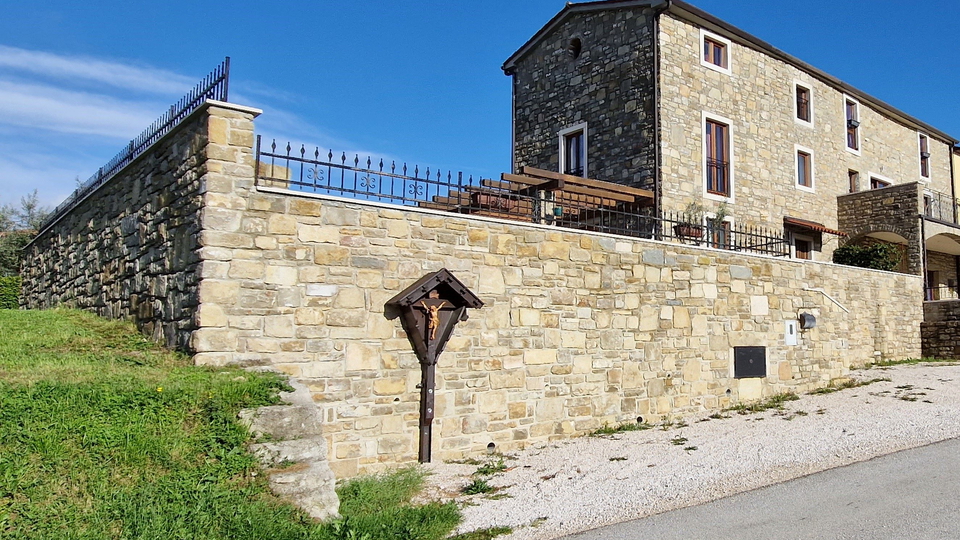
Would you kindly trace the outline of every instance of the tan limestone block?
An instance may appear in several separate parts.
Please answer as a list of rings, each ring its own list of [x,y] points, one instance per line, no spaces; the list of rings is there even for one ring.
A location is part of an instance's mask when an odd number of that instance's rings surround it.
[[[544,422],[558,420],[565,416],[565,408],[564,406],[565,398],[547,398],[536,401],[535,419],[539,422]]]
[[[399,220],[385,219],[382,223],[382,227],[386,232],[387,236],[391,238],[407,238],[410,234],[410,226],[408,220]]]
[[[268,232],[272,234],[294,235],[297,231],[297,221],[295,217],[284,214],[273,214],[268,217],[267,228]]]
[[[208,124],[207,128],[208,134],[208,141],[213,144],[224,145],[228,144],[228,137],[229,123],[228,119],[214,116],[210,116],[208,119]]]
[[[345,367],[346,371],[375,370],[380,369],[380,352],[378,347],[357,342],[349,342],[345,348]]]
[[[386,416],[381,418],[381,433],[388,434],[399,433],[403,433],[405,425],[404,420],[402,416],[392,415],[394,416]]]
[[[570,260],[570,244],[563,242],[543,242],[540,244],[539,257],[542,259],[549,259]]]
[[[371,317],[368,321],[368,330],[370,338],[377,339],[389,339],[394,337],[396,330],[399,326],[398,322],[389,320],[384,317]]]
[[[356,285],[361,288],[380,288],[383,283],[383,273],[378,270],[361,269],[357,271],[356,280]]]
[[[271,265],[266,267],[264,283],[288,286],[294,286],[297,282],[297,268],[292,266],[275,266]]]
[[[254,134],[252,130],[234,129],[229,129],[228,136],[228,144],[235,146],[246,148],[252,148],[254,143]]]
[[[337,227],[317,225],[300,224],[297,231],[298,238],[301,242],[310,243],[323,243],[338,244],[340,240],[340,233]]]
[[[507,411],[507,399],[505,391],[488,391],[478,395],[478,409],[480,413],[485,414],[499,413]]]
[[[742,403],[757,401],[762,398],[763,382],[762,378],[744,378],[737,380],[739,402]]]
[[[425,215],[421,217],[421,226],[425,228],[443,228],[445,219],[441,217],[429,215]]]
[[[490,373],[490,386],[492,389],[515,388],[523,388],[525,384],[525,371],[520,369],[496,371]]]
[[[524,363],[529,365],[557,363],[557,350],[553,349],[528,349],[523,352]]]
[[[278,245],[278,242],[276,238],[269,236],[257,236],[254,241],[255,246],[260,249],[265,250],[270,250],[277,249]]]
[[[242,212],[237,210],[207,206],[202,210],[201,222],[204,229],[232,232],[239,231],[242,216]]]
[[[321,201],[303,198],[291,197],[288,203],[288,211],[290,214],[307,216],[320,216],[322,211],[323,206]]]
[[[377,395],[395,395],[405,393],[407,385],[405,378],[378,378],[373,382],[374,393]]]
[[[484,267],[480,269],[479,281],[479,285],[477,293],[481,295],[491,295],[504,294],[506,291],[506,287],[503,274],[499,268]]]
[[[365,326],[367,316],[367,312],[363,310],[353,309],[335,309],[326,312],[326,325],[332,327],[360,328]]]
[[[486,245],[489,240],[489,230],[478,228],[469,228],[467,232],[467,240],[469,245]]]
[[[517,419],[524,418],[529,416],[527,404],[522,402],[510,402],[508,405],[508,418],[513,419]]]
[[[769,315],[769,305],[767,296],[759,295],[755,295],[750,297],[750,307],[752,316],[764,316]]]
[[[790,362],[780,362],[778,368],[778,376],[781,381],[787,381],[793,379],[792,371],[792,367]]]
[[[294,315],[275,315],[265,317],[264,322],[264,335],[271,337],[278,337],[287,338],[294,337]]]
[[[412,437],[405,435],[387,435],[379,438],[377,442],[377,454],[394,456],[403,453],[408,452],[412,443]]]
[[[199,305],[197,313],[197,324],[201,327],[227,327],[228,319],[221,307],[211,303]]]
[[[279,352],[280,350],[279,342],[275,339],[255,338],[243,338],[244,347],[247,352],[274,353]],[[300,376],[300,368],[298,366],[296,376]]]
[[[221,281],[205,279],[200,282],[199,291],[199,297],[201,304],[205,302],[232,305],[237,302],[240,289],[240,283],[235,281]]]
[[[691,325],[691,321],[689,311],[686,307],[678,307],[673,308],[673,328],[689,328]]]
[[[526,243],[518,245],[516,255],[521,258],[528,258],[533,259],[538,257],[539,249],[538,245],[533,243]]]
[[[569,348],[582,349],[586,348],[586,333],[582,331],[573,331],[561,330],[561,348]]]
[[[334,300],[334,307],[347,309],[354,308],[363,308],[366,306],[365,295],[362,289],[354,287],[341,287]]]
[[[320,244],[314,248],[314,262],[319,265],[345,265],[350,255],[350,250],[344,247]]]
[[[517,315],[516,320],[519,326],[539,326],[541,321],[540,310],[527,308],[521,308],[516,311]]]
[[[228,329],[220,328],[199,328],[192,333],[191,340],[191,347],[194,351],[201,352],[208,352],[221,351],[232,352],[237,350],[239,338],[237,332]]]
[[[239,279],[253,279],[258,280],[263,278],[265,273],[266,267],[264,263],[260,261],[250,260],[234,259],[229,265],[228,277]]]
[[[497,254],[510,255],[516,253],[517,248],[516,237],[513,235],[496,235],[491,238],[490,247],[490,252]]]

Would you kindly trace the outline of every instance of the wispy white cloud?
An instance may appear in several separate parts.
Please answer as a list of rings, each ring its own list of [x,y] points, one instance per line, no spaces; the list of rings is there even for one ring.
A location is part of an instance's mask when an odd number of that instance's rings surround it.
[[[41,51],[35,51],[0,45],[0,68],[30,73],[36,76],[48,77],[72,82],[85,81],[115,88],[133,90],[156,94],[181,93],[195,84],[195,80],[191,77],[153,67],[141,67],[122,62],[71,55],[59,55]]]
[[[63,89],[48,85],[16,82],[7,80],[0,80],[0,124],[74,134],[94,135],[122,139],[131,139],[148,125],[163,110],[161,102],[149,103],[128,100],[106,95]]]

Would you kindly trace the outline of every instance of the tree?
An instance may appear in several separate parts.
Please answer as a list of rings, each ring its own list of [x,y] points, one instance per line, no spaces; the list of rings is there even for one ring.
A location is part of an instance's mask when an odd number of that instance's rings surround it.
[[[21,198],[19,208],[9,204],[0,206],[0,276],[10,276],[19,274],[20,264],[22,257],[22,249],[36,234],[49,212],[47,208],[40,205],[37,190]]]

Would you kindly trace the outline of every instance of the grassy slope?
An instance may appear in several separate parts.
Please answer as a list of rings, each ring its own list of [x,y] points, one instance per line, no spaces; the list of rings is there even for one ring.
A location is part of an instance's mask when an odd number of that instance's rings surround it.
[[[72,311],[0,311],[0,536],[13,538],[248,539],[444,538],[460,519],[454,504],[411,507],[405,504],[423,481],[416,471],[353,482],[341,487],[343,521],[320,526],[268,493],[262,473],[244,447],[249,435],[235,420],[239,409],[273,403],[284,384],[278,376],[223,369],[210,370],[191,366],[188,358],[166,352],[141,337],[128,325]]]

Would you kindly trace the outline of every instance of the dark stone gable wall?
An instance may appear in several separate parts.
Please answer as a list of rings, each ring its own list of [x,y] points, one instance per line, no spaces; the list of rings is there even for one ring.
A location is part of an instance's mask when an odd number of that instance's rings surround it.
[[[559,166],[559,131],[582,122],[587,123],[589,177],[653,190],[655,182],[655,75],[654,12],[650,9],[631,8],[573,15],[517,62],[514,78],[514,167],[525,165],[556,171]],[[571,37],[582,41],[582,53],[575,60],[565,50]]]

